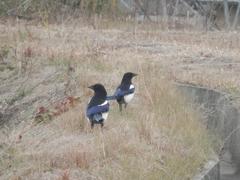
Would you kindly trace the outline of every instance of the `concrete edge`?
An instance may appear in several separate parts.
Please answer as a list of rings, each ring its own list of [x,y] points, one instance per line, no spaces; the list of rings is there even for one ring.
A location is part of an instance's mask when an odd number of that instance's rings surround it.
[[[211,157],[209,161],[205,163],[204,167],[191,179],[193,180],[219,180],[220,178],[220,161],[217,156],[213,156],[215,157]],[[201,86],[200,86],[189,84],[177,82],[175,82],[174,85],[179,88],[184,87],[195,88],[204,90],[209,91],[213,91],[219,94],[223,97],[228,98],[230,97],[230,95],[224,92],[223,92],[213,89]]]
[[[217,159],[210,160],[206,163],[200,173],[194,176],[192,180],[219,180],[220,178],[220,160],[216,158]]]
[[[217,90],[218,89],[209,88],[204,86],[192,84],[178,82],[174,82],[174,85],[177,87],[185,87],[196,88],[205,90],[209,91],[213,91],[222,95],[223,96],[228,96],[226,97],[232,96],[232,95],[223,91]]]

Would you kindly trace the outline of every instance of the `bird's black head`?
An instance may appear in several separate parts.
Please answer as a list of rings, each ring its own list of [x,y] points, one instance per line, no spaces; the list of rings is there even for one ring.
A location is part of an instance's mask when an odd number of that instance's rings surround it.
[[[137,76],[137,74],[130,72],[126,72],[128,73],[125,73],[122,79],[122,83],[131,83],[131,81],[133,77]]]
[[[104,97],[108,95],[107,94],[106,90],[102,84],[94,84],[94,85],[87,87],[93,90],[96,96],[97,95]]]

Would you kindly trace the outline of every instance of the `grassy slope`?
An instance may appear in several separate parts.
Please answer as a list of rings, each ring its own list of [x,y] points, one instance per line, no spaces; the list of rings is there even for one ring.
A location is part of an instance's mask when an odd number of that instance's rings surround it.
[[[53,89],[52,84],[67,91],[67,93],[75,93],[81,96],[81,102],[78,107],[66,113],[49,123],[40,124],[33,126],[32,121],[27,119],[5,135],[1,133],[1,146],[0,174],[2,179],[16,178],[20,177],[32,179],[69,179],[87,178],[94,179],[186,179],[192,177],[208,158],[211,151],[211,147],[205,127],[200,123],[198,114],[189,106],[184,101],[169,81],[173,78],[179,77],[186,72],[181,72],[177,75],[180,64],[174,64],[178,59],[180,63],[189,50],[193,48],[191,42],[188,50],[177,43],[184,40],[169,41],[164,38],[167,34],[171,37],[181,37],[181,32],[179,36],[164,32],[153,33],[146,30],[138,30],[139,34],[132,34],[132,26],[125,26],[120,30],[113,29],[97,30],[74,23],[77,25],[51,25],[47,27],[27,25],[22,24],[16,25],[2,24],[0,40],[6,45],[12,47],[7,58],[11,60],[10,64],[14,67],[13,82],[17,84],[27,76],[29,80],[23,82],[32,89],[28,94],[16,99],[13,104],[23,101],[27,101],[28,96],[47,94]],[[98,128],[91,131],[84,115],[86,104],[91,94],[86,87],[97,82],[103,83],[111,94],[120,81],[122,74],[127,71],[132,71],[140,74],[138,78],[134,80],[137,88],[136,97],[127,110],[120,114],[116,103],[112,103],[109,118],[103,131]],[[56,74],[54,80],[45,82],[35,88],[30,87],[41,75],[45,80],[44,71],[45,67],[50,67],[61,73]],[[69,62],[75,70],[70,76],[67,70]],[[173,77],[173,66],[176,66],[176,72]],[[36,107],[41,105],[42,101],[37,101]],[[198,54],[199,49],[189,54]],[[23,69],[30,73],[20,73]],[[1,98],[7,98],[4,93]],[[32,109],[31,105],[25,108]],[[20,61],[20,66],[15,65]],[[10,84],[6,79],[5,84]],[[189,33],[184,33],[185,37]]]

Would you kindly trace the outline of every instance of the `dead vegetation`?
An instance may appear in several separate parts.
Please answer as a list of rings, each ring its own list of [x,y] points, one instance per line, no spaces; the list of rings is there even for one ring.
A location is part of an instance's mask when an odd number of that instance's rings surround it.
[[[5,155],[1,160],[1,166],[2,178],[6,179],[14,177],[22,177],[32,179],[47,178],[56,179],[60,178],[65,179],[77,179],[80,177],[84,179],[125,179],[129,178],[134,179],[178,179],[178,177],[188,178],[192,177],[208,158],[211,151],[207,133],[204,126],[198,120],[198,114],[188,107],[184,101],[167,81],[161,77],[154,66],[150,66],[151,72],[141,67],[132,68],[143,76],[136,81],[138,87],[137,98],[134,104],[126,111],[122,114],[119,113],[116,104],[112,104],[112,109],[109,120],[106,124],[106,128],[102,132],[99,127],[91,131],[84,116],[87,97],[84,97],[83,102],[77,107],[48,123],[32,125],[30,121],[22,123],[13,130],[11,134],[2,139],[5,145],[1,152]],[[110,76],[106,76],[106,81],[109,81]]]
[[[0,89],[0,117],[6,127],[1,129],[0,140],[0,179],[80,179],[136,179],[187,179],[192,177],[202,166],[212,152],[208,134],[204,126],[199,119],[199,114],[184,101],[172,85],[172,81],[182,81],[226,89],[233,91],[239,84],[237,73],[239,50],[239,42],[234,34],[173,31],[152,30],[144,25],[119,24],[118,29],[113,28],[114,23],[108,22],[107,29],[102,26],[94,29],[78,20],[64,24],[46,26],[29,24],[22,22],[15,24],[8,22],[0,25],[1,59],[4,68],[0,73],[1,82]],[[85,114],[86,103],[91,94],[86,87],[97,82],[103,83],[106,87],[109,94],[113,93],[122,76],[125,71],[131,71],[141,74],[135,82],[137,89],[136,97],[128,110],[120,114],[115,103],[111,103],[111,111],[106,127],[103,131],[97,128],[91,131],[86,121]],[[47,122],[34,123],[33,116],[39,107],[54,107],[55,103],[69,95],[78,96],[80,100],[77,106]],[[5,66],[12,66],[11,70]]]

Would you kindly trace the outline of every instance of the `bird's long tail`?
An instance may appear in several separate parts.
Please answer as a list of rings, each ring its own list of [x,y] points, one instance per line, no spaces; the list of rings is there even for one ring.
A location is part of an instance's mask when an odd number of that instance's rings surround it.
[[[116,100],[116,96],[114,95],[112,96],[107,96],[107,98],[105,99],[110,100]]]

